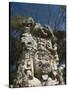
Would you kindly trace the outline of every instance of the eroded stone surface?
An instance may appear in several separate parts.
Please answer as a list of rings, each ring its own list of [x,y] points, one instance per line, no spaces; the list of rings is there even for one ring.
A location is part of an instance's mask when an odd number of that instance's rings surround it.
[[[46,25],[44,28],[41,24],[37,23],[35,25],[33,28],[34,29],[38,32],[38,28],[39,29],[42,35],[43,36],[37,36],[37,38],[35,34],[35,37],[32,32],[31,34],[31,28],[30,24],[32,24],[32,22],[29,23],[29,20],[31,20],[31,18],[29,19],[28,19],[25,26],[24,27],[24,28],[26,32],[22,33],[21,41],[22,45],[23,49],[22,47],[22,52],[21,56],[23,56],[19,63],[16,75],[16,78],[14,80],[14,85],[12,86],[17,87],[24,87],[29,86],[27,87],[34,86],[38,86],[53,85],[63,84],[63,79],[61,69],[60,71],[58,67],[59,61],[59,60],[57,52],[57,44],[55,40],[56,40],[54,35],[50,27]],[[32,20],[34,25],[34,22],[32,18]],[[23,23],[25,23],[24,21]],[[44,39],[43,37],[44,35]]]

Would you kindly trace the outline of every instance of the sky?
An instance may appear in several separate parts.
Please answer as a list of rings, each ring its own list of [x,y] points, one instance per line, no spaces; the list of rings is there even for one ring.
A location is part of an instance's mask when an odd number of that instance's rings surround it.
[[[29,16],[33,17],[33,19],[37,22],[41,23],[43,25],[48,24],[48,15],[49,17],[48,9],[49,11],[48,7],[50,6],[51,12],[51,19],[50,17],[51,25],[52,29],[54,26],[54,22],[56,18],[56,16],[57,16],[59,11],[60,11],[60,5],[52,5],[42,4],[38,4],[26,3],[12,2],[10,2],[10,7],[11,13],[10,11],[11,16]],[[60,26],[64,31],[65,28],[63,20],[60,25]],[[60,12],[60,13],[61,13],[62,12]]]

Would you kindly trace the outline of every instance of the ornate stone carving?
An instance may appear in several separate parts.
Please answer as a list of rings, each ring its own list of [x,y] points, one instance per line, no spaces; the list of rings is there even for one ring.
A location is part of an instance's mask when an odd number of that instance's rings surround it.
[[[57,65],[59,64],[59,62],[58,64],[59,60],[57,52],[57,46],[56,39],[53,33],[53,32],[50,27],[46,25],[44,28],[41,24],[37,23],[35,25],[33,28],[33,30],[41,29],[40,30],[40,31],[42,35],[43,36],[37,36],[37,37],[34,35],[32,34],[35,32],[31,33],[32,32],[31,29],[31,24],[34,24],[33,18],[31,22],[31,17],[30,19],[26,19],[23,23],[25,24],[24,27],[24,31],[26,32],[22,33],[21,41],[22,45],[23,49],[22,47],[22,52],[21,56],[23,56],[19,63],[16,75],[16,78],[14,80],[14,85],[12,86],[17,87],[34,86],[38,86],[53,85],[63,84],[62,72],[59,69]],[[54,42],[53,44],[51,43]],[[26,21],[28,22],[25,22]],[[46,37],[43,37],[44,36]]]

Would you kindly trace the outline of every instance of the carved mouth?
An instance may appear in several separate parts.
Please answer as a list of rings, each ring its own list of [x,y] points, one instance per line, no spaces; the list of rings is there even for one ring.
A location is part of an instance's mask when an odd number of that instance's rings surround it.
[[[26,51],[31,50],[33,48],[29,46],[23,46],[23,50]]]

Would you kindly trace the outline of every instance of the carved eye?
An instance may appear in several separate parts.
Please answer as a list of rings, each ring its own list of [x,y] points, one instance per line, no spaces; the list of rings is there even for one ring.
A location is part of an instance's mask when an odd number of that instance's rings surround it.
[[[22,42],[23,47],[25,44],[25,42]]]
[[[28,44],[31,44],[31,42],[28,42]]]
[[[44,46],[44,45],[45,44],[41,45]]]
[[[27,37],[24,35],[22,35],[22,37]]]
[[[50,45],[47,46],[50,47]]]
[[[56,59],[56,56],[53,58]]]

